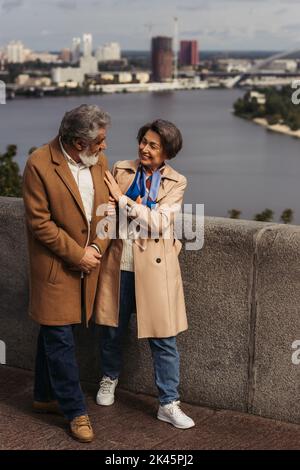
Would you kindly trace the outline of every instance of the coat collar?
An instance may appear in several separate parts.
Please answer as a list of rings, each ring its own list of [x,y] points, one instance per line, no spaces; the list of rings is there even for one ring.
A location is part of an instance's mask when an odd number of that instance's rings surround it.
[[[55,170],[58,174],[73,196],[86,221],[86,216],[81,196],[78,187],[70,169],[68,165],[67,161],[62,152],[59,141],[59,137],[58,136],[49,143],[50,150],[51,156],[53,162],[56,166]],[[97,164],[92,167],[91,170],[95,191],[94,207],[97,207],[97,202],[99,198],[99,189],[96,183],[97,179],[102,178],[102,160],[100,156]]]
[[[115,168],[117,168],[129,170],[133,171],[135,173],[136,172],[139,165],[140,161],[139,159],[135,160],[130,160],[120,161],[115,164]],[[169,165],[165,162],[165,166],[162,171],[162,179],[168,179],[177,182],[179,181],[179,174]]]
[[[66,161],[66,159],[63,154],[61,149],[59,140],[59,136],[57,136],[49,143],[50,151],[52,160],[55,164],[64,166],[64,164]],[[98,166],[98,165],[102,166],[102,161],[101,154],[96,165],[93,166]]]

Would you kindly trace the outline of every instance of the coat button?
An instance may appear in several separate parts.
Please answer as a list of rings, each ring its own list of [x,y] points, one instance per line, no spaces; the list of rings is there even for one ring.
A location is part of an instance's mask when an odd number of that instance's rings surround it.
[[[161,263],[161,259],[159,258],[157,258],[156,261],[158,264]]]
[[[136,231],[139,232],[140,232],[140,225],[137,225],[136,227]]]
[[[107,223],[104,227],[104,231],[107,232],[108,232],[109,226],[108,228],[108,224]]]
[[[155,239],[155,243],[159,243],[159,239]]]

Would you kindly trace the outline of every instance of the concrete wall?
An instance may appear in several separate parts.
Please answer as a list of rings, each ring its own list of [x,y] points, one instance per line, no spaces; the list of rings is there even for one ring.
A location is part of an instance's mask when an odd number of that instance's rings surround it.
[[[300,423],[300,365],[292,364],[292,343],[300,338],[300,227],[216,218],[205,218],[205,243],[202,251],[187,251],[183,249],[180,255],[190,329],[178,336],[178,343],[181,354],[181,399],[185,401],[214,408],[232,409],[296,423]],[[35,344],[38,328],[27,316],[28,290],[27,259],[24,223],[23,203],[20,199],[0,198],[0,339],[6,343],[6,365],[32,370],[34,364]],[[133,391],[155,394],[151,358],[147,340],[136,340],[135,322],[133,320],[125,346],[124,369],[121,385]],[[82,379],[98,382],[100,366],[98,349],[100,328],[93,326],[88,329],[79,326],[76,332]]]

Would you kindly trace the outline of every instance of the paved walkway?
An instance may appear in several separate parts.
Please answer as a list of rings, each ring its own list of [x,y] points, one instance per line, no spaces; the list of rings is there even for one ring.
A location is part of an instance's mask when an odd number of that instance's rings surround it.
[[[68,426],[62,416],[36,414],[31,411],[33,373],[0,365],[0,450],[28,449],[35,450],[75,450],[84,449],[127,450],[179,450],[214,449],[300,449],[300,425],[289,424],[232,411],[215,410],[184,404],[184,410],[194,418],[197,427],[187,430],[179,430],[156,419],[157,403],[155,398],[139,394],[138,395],[118,389],[116,403],[110,407],[100,407],[95,404],[94,397],[98,387],[94,384],[82,384],[86,394],[89,411],[96,437],[92,444],[81,444],[73,440],[66,431]]]

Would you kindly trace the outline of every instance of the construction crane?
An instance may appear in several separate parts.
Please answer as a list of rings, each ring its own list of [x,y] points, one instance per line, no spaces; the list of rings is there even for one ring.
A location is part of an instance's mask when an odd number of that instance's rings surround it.
[[[150,40],[151,39],[153,27],[155,25],[152,23],[148,23],[144,24],[144,27],[147,28],[149,36]]]

